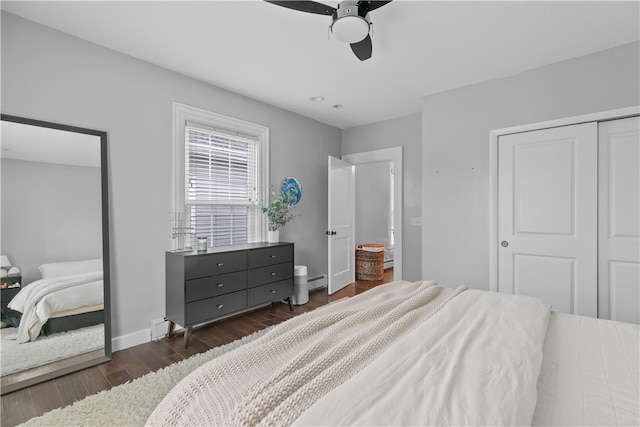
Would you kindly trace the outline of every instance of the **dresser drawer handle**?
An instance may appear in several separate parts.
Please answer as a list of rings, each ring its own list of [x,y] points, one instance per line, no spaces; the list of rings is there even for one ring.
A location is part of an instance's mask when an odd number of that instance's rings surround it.
[[[219,283],[216,285],[218,288],[221,288],[225,285],[223,283]]]
[[[271,290],[270,292],[271,294],[275,294],[276,292],[276,290]]]
[[[218,267],[225,265],[221,262],[220,262],[216,264],[218,265],[216,266],[220,266]]]
[[[275,272],[271,272],[271,276],[275,276],[278,274]]]
[[[221,309],[225,306],[222,304],[218,304],[217,307],[219,309]]]
[[[278,256],[274,255],[270,255],[270,258],[275,258]]]

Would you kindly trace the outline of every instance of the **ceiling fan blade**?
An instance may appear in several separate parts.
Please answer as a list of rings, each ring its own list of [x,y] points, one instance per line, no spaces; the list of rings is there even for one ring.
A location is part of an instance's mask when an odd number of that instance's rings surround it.
[[[386,1],[359,1],[358,3],[358,7],[366,9],[368,12],[374,10],[387,4],[391,2],[393,0],[390,0]]]
[[[319,2],[311,1],[290,1],[286,0],[282,1],[264,0],[264,1],[280,6],[299,11],[323,15],[327,15],[331,16],[336,10],[336,9],[328,5]]]
[[[367,35],[364,39],[356,43],[350,44],[352,50],[357,57],[362,61],[366,60],[370,58],[372,54],[372,41],[370,35]]]

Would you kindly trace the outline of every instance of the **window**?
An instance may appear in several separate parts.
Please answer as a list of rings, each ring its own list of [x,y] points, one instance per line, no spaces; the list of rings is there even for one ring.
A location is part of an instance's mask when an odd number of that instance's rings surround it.
[[[264,240],[265,222],[256,203],[265,193],[268,159],[268,128],[176,103],[174,104],[175,148],[176,189],[174,199],[176,212],[181,212],[191,233],[186,241],[196,248],[196,238],[207,236],[209,246],[233,245]]]

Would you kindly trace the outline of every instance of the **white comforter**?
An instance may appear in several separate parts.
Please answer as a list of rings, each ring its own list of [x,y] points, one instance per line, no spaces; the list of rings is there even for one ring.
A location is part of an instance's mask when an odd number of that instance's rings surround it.
[[[636,324],[552,312],[544,346],[544,357],[538,383],[538,400],[532,426],[640,426],[640,327]]]
[[[48,279],[37,280],[23,287],[8,305],[9,308],[22,313],[17,335],[17,342],[22,343],[35,340],[38,336],[42,327],[50,317],[55,317],[57,313],[71,312],[86,307],[94,309],[101,309],[104,301],[103,292],[102,272],[89,273],[72,275]]]
[[[431,282],[394,282],[304,314],[276,326],[262,337],[201,367],[176,386],[156,409],[148,421],[148,425],[290,425],[384,425],[530,425],[536,403],[536,383],[541,366],[543,345],[550,309],[534,298],[470,290],[453,292],[442,302],[429,300],[438,288]],[[385,345],[377,345],[383,335]]]
[[[355,376],[319,400],[296,421],[294,425],[490,425],[530,425],[536,404],[536,385],[541,366],[543,345],[549,317],[549,308],[534,298],[473,290],[469,290],[459,295],[430,319],[400,339]]]

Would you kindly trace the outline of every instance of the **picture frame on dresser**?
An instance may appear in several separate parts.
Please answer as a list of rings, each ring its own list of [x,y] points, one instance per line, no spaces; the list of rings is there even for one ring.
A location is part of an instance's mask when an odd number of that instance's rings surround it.
[[[166,252],[166,318],[169,322],[168,338],[174,334],[175,324],[184,327],[184,348],[188,347],[189,336],[194,326],[207,323],[279,300],[288,300],[290,309],[294,283],[294,244],[289,242],[270,243],[263,242],[249,244],[210,248],[205,252],[192,251],[186,252]]]

